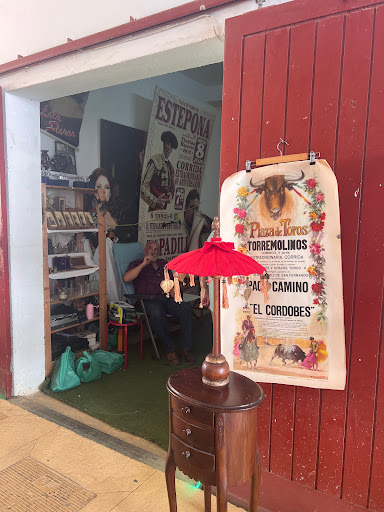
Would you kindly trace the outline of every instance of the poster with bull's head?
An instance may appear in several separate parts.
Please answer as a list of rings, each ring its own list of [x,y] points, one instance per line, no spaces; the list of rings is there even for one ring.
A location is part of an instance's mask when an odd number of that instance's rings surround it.
[[[237,250],[254,258],[266,268],[269,277],[267,282],[268,298],[261,292],[259,276],[251,276],[247,279],[235,276],[228,288],[230,309],[222,310],[221,332],[223,352],[232,369],[256,381],[332,389],[345,389],[345,354],[339,204],[336,177],[325,160],[317,160],[312,166],[309,161],[276,164],[234,174],[223,183],[220,200],[221,236],[224,241],[233,241]]]

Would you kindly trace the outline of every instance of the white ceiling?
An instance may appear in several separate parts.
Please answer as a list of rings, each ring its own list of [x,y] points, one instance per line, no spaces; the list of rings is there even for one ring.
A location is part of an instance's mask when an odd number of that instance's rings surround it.
[[[184,74],[191,79],[203,85],[208,86],[221,86],[223,82],[223,64],[221,61],[220,63],[208,65],[186,70],[183,71],[183,75]]]

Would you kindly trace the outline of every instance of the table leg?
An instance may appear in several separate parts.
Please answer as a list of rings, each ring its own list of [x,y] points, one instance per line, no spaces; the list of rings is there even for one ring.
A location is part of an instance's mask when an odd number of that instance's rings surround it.
[[[171,453],[168,453],[165,468],[165,473],[167,489],[169,504],[169,508],[170,512],[177,512],[176,490],[175,487],[175,476],[176,466],[173,460]]]
[[[217,512],[227,512],[227,490],[226,481],[219,481],[217,485]]]
[[[225,439],[226,435],[224,425],[224,415],[217,413],[216,420],[216,475],[217,503],[217,512],[227,512],[227,465],[226,448]]]
[[[204,486],[204,499],[205,509],[204,507],[205,512],[211,512],[211,486],[205,485]]]
[[[249,512],[257,512],[258,508],[259,494],[260,489],[261,473],[261,463],[259,454],[257,454],[256,463],[255,473],[251,476],[251,491],[249,508]]]
[[[127,368],[127,325],[125,325],[124,328],[124,351],[125,355],[124,366],[125,371]]]

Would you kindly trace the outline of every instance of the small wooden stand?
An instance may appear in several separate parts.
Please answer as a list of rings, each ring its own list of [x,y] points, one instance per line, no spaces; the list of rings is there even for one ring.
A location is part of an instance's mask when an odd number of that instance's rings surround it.
[[[227,488],[240,485],[251,478],[251,494],[249,512],[257,512],[261,472],[257,444],[257,407],[263,402],[264,394],[260,386],[244,376],[231,372],[228,386],[214,388],[203,384],[201,371],[198,367],[180,371],[170,377],[167,384],[170,400],[170,440],[165,472],[168,494],[170,512],[177,512],[177,504],[175,486],[175,474],[176,466],[184,473],[194,480],[202,482],[204,487],[205,512],[211,512],[211,486],[217,486],[217,512],[227,512]]]

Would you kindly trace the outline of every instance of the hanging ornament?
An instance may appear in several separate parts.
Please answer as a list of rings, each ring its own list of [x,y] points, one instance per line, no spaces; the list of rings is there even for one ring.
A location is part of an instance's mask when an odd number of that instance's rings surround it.
[[[264,295],[264,301],[265,305],[267,303],[269,299],[268,293],[269,289],[270,291],[271,285],[268,281],[269,278],[269,274],[266,272],[264,272],[262,276],[261,274],[260,281],[260,289]]]
[[[180,303],[182,302],[182,298],[181,298],[179,282],[178,273],[176,272],[174,272],[174,298],[175,302]]]
[[[228,293],[227,288],[227,280],[228,279],[224,278],[222,280],[222,305],[223,309],[229,309]]]
[[[178,276],[179,283],[180,282],[184,284],[184,282],[186,275],[185,273],[179,273]]]
[[[189,274],[190,282],[190,286],[193,287],[195,286],[194,274]]]
[[[200,301],[199,308],[202,309],[205,298],[205,286],[204,279],[206,279],[202,276],[199,277],[200,287]]]
[[[166,294],[166,297],[169,298],[169,293],[172,289],[174,285],[173,281],[171,279],[170,281],[169,274],[168,270],[165,266],[164,271],[164,279],[160,284],[160,286],[165,294]]]
[[[227,279],[227,284],[230,285],[232,284],[232,276],[228,276]]]
[[[246,302],[246,305],[244,306],[248,307],[248,300],[251,295],[252,291],[250,286],[249,285],[249,280],[247,276],[246,281],[246,288],[244,292],[244,298]]]

